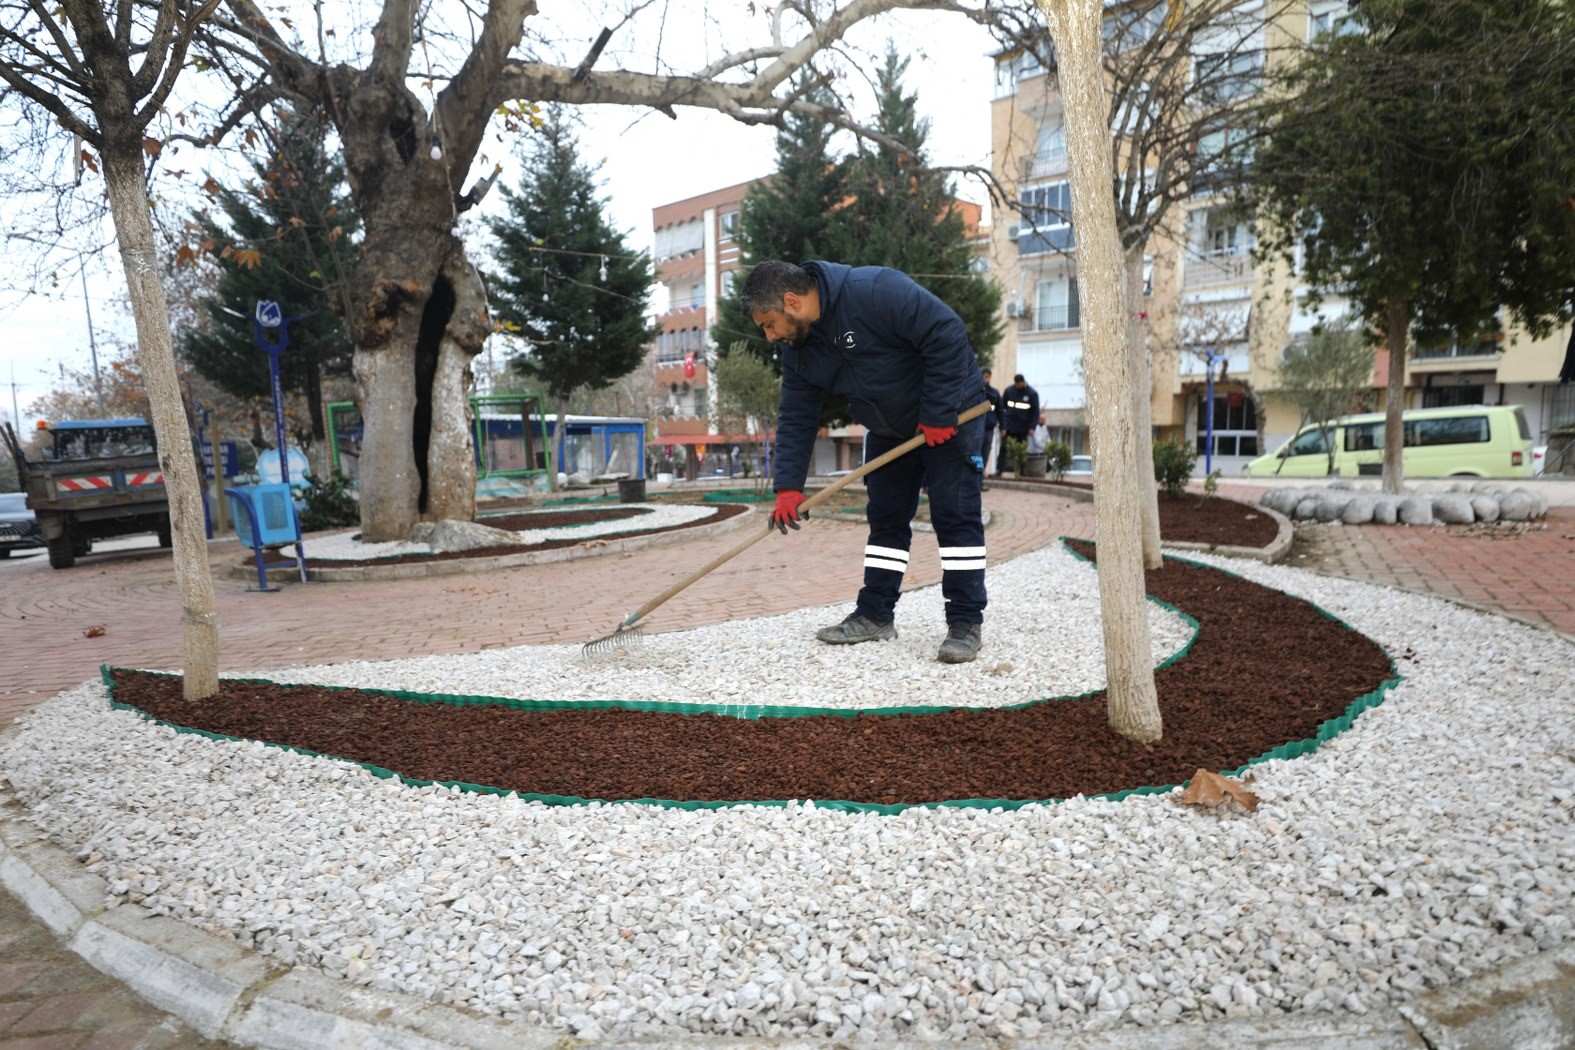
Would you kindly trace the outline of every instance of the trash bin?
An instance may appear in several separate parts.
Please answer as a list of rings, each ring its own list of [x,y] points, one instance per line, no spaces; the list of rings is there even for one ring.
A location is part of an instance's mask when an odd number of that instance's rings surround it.
[[[619,499],[621,503],[634,503],[643,502],[646,497],[646,478],[625,478],[618,481]]]

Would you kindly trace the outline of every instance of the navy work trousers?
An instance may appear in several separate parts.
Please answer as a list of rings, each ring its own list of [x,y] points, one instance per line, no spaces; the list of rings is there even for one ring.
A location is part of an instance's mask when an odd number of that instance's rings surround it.
[[[928,488],[930,515],[939,547],[947,622],[982,623],[987,600],[984,576],[986,550],[982,517],[982,458],[978,455],[983,429],[982,420],[977,418],[962,426],[953,438],[937,446],[924,445],[867,475],[869,536],[864,559],[864,585],[858,595],[857,613],[877,622],[892,622],[909,558],[913,520],[922,490]],[[866,440],[865,460],[873,460],[902,441],[871,433]]]

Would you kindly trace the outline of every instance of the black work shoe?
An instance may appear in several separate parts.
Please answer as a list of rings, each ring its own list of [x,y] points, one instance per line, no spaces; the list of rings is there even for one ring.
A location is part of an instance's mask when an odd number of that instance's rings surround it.
[[[948,635],[939,648],[937,658],[941,663],[960,663],[974,661],[982,645],[981,628],[979,624],[953,622],[948,624]]]
[[[894,622],[877,622],[855,612],[836,625],[820,629],[817,633],[817,639],[830,644],[851,644],[875,640],[893,640],[898,637]]]

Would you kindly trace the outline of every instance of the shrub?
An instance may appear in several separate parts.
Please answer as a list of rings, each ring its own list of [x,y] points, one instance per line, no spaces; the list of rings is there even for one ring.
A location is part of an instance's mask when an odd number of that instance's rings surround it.
[[[1026,439],[1007,437],[1004,442],[1004,449],[1008,463],[1013,473],[1020,477],[1028,455]]]
[[[1153,443],[1153,456],[1156,479],[1167,495],[1174,497],[1181,495],[1191,475],[1197,456],[1196,451],[1182,441],[1162,441]]]
[[[1067,443],[1058,441],[1051,441],[1046,444],[1045,450],[1047,471],[1058,481],[1071,464],[1072,460],[1072,453],[1070,447]]]
[[[1217,467],[1207,475],[1204,482],[1203,493],[1199,501],[1200,505],[1217,495],[1218,485],[1221,475],[1221,470]]]
[[[360,523],[359,504],[350,486],[343,478],[335,477],[325,480],[307,475],[312,484],[305,492],[306,507],[299,513],[303,533],[356,525]]]

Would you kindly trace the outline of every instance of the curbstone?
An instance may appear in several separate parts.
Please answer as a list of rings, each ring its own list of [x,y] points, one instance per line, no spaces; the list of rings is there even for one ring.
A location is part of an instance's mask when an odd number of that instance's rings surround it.
[[[359,1050],[366,1047],[396,1047],[403,1050],[548,1050],[563,1046],[563,1033],[478,1015],[450,1006],[426,1003],[404,993],[385,992],[296,969],[268,986],[251,1000],[222,1033],[227,1040],[277,1050]]]
[[[1568,945],[1516,961],[1457,986],[1439,989],[1399,1008],[1433,1050],[1564,1050],[1575,1045],[1575,946]]]
[[[59,848],[42,841],[10,847],[0,858],[0,883],[15,896],[59,938],[68,939],[105,908],[106,886],[102,879],[82,872],[79,865]]]
[[[69,946],[97,970],[121,981],[151,1004],[180,1018],[207,1038],[219,1038],[225,1022],[250,987],[280,972],[259,954],[168,917],[153,915],[141,906],[125,904],[105,912],[80,928]]]

